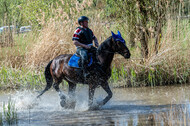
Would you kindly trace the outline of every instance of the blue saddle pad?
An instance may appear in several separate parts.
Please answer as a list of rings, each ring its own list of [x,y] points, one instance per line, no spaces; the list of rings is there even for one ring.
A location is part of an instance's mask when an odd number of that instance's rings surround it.
[[[70,59],[68,63],[68,64],[70,67],[81,68],[78,63],[79,63],[80,57],[75,54],[73,54],[73,55]],[[89,61],[88,66],[90,66],[91,65],[93,61],[92,56],[90,58],[90,63]]]

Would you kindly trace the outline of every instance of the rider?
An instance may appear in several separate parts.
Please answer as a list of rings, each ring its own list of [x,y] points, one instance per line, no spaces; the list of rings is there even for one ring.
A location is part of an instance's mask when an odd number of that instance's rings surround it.
[[[93,41],[94,39],[94,43],[97,48],[99,45],[97,38],[95,37],[91,29],[88,28],[88,19],[89,21],[88,17],[84,16],[82,16],[78,18],[78,22],[80,26],[76,28],[76,30],[75,31],[72,39],[74,44],[77,48],[77,54],[79,54],[81,56],[82,60],[82,64],[83,74],[86,80],[87,77],[89,77],[89,72],[87,70],[88,60],[87,62],[88,58],[88,53],[90,50],[96,48],[94,47],[93,46]]]

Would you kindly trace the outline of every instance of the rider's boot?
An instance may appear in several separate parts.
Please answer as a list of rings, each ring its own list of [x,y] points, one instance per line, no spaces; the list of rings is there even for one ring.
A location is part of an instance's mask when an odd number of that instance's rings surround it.
[[[90,73],[85,66],[83,69],[83,75],[85,80],[86,80],[90,77]]]

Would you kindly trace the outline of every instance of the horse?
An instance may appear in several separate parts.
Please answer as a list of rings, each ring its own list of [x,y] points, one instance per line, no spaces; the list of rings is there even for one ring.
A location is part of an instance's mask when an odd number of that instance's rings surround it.
[[[117,53],[121,55],[126,59],[130,58],[130,52],[127,46],[126,45],[125,41],[122,37],[120,32],[118,30],[118,34],[116,34],[111,31],[112,35],[109,37],[103,42],[100,45],[97,49],[97,53],[96,57],[98,61],[99,62],[94,65],[89,66],[90,77],[86,79],[83,76],[82,70],[79,68],[69,67],[68,63],[70,59],[73,54],[63,54],[58,56],[49,62],[46,67],[44,72],[46,81],[47,84],[45,88],[37,97],[38,98],[44,93],[51,88],[52,84],[55,89],[59,94],[61,101],[60,103],[62,107],[64,107],[66,102],[67,98],[73,98],[75,97],[75,93],[76,85],[79,84],[87,84],[89,87],[89,95],[88,104],[89,108],[91,108],[93,103],[93,99],[96,87],[99,86],[103,88],[107,93],[108,94],[103,100],[98,103],[99,108],[100,107],[104,105],[111,99],[113,95],[108,83],[108,80],[111,76],[111,64],[115,53]],[[60,90],[59,85],[62,81],[63,79],[68,82],[69,87],[68,92],[68,97]]]

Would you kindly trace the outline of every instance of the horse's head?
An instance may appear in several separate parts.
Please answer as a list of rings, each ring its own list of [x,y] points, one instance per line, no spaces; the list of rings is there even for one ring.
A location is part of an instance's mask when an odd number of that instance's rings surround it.
[[[113,45],[112,47],[114,51],[120,54],[126,58],[130,58],[130,54],[131,55],[129,50],[127,46],[126,45],[125,41],[122,37],[120,32],[118,30],[118,34],[117,35],[112,32],[110,33],[112,33],[112,37]]]

